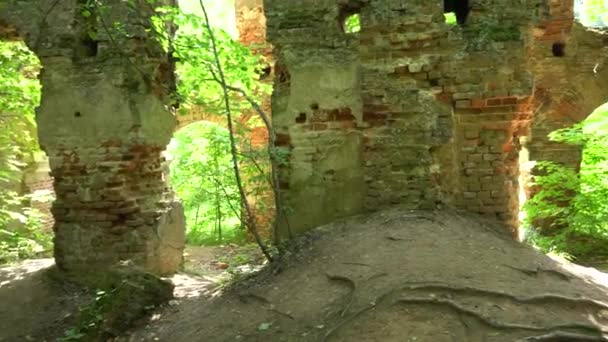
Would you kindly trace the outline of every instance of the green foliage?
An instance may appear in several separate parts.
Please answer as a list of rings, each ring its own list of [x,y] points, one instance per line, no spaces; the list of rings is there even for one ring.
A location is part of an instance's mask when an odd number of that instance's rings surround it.
[[[0,175],[0,263],[13,261],[34,256],[48,249],[51,243],[50,237],[42,232],[40,213],[24,205],[28,199],[19,194],[20,178],[22,170],[28,160],[32,160],[35,153],[39,151],[37,145],[34,115],[34,109],[39,104],[41,88],[36,76],[40,69],[40,62],[29,49],[21,42],[8,42],[0,41],[0,108]]]
[[[447,25],[457,25],[457,18],[455,13],[454,12],[450,12],[448,13],[444,13],[445,21]]]
[[[19,211],[6,211],[5,214],[14,220],[17,220],[22,226],[17,230],[0,228],[0,264],[10,262],[37,257],[44,255],[52,248],[52,238],[50,233],[43,231],[43,227],[41,226],[42,216],[39,211],[27,207]],[[13,197],[19,198],[17,195]]]
[[[172,53],[179,61],[177,65],[179,102],[187,104],[193,104],[201,107],[206,113],[224,115],[225,111],[223,104],[223,94],[222,87],[218,80],[219,71],[215,63],[215,58],[211,44],[211,39],[204,19],[197,15],[185,13],[178,9],[170,7],[159,7],[157,11],[159,16],[153,17],[153,25],[156,36],[166,49],[172,49]],[[223,67],[227,84],[241,89],[259,101],[262,95],[269,93],[270,87],[259,82],[262,66],[261,57],[253,55],[249,49],[233,39],[231,35],[220,29],[215,28],[213,32],[217,40],[218,50],[218,56]],[[235,111],[242,110],[249,107],[242,99],[234,98],[231,102]],[[175,37],[171,37],[167,22],[179,27]],[[182,106],[182,114],[186,114],[190,106]]]
[[[239,220],[240,213],[239,196],[235,178],[231,165],[231,159],[228,133],[225,128],[209,122],[198,122],[189,125],[176,133],[168,151],[174,158],[171,164],[171,183],[184,205],[185,209],[188,229],[187,234],[188,242],[192,244],[210,244],[221,243],[226,240],[242,240],[244,232],[240,227]]]
[[[608,250],[608,200],[608,133],[606,129],[608,121],[608,106],[604,105],[597,110],[582,124],[553,132],[549,137],[555,141],[582,146],[584,151],[579,173],[570,167],[548,162],[537,163],[540,174],[534,177],[534,184],[540,191],[524,205],[527,216],[525,224],[531,232],[529,239],[544,250],[563,252],[578,256],[592,252],[591,245]],[[543,230],[539,229],[542,224]]]
[[[354,14],[347,17],[344,23],[344,31],[347,33],[357,33],[361,31],[361,27],[360,16],[359,14]]]
[[[593,27],[603,27],[608,26],[608,0],[578,0],[577,2],[578,18],[583,25]]]
[[[177,58],[178,90],[178,98],[181,103],[180,114],[186,114],[194,108],[201,110],[206,114],[226,116],[219,121],[227,121],[227,109],[224,98],[223,80],[230,88],[229,101],[234,129],[233,135],[239,151],[230,157],[237,160],[245,187],[247,201],[252,197],[262,196],[270,191],[269,157],[263,146],[253,147],[250,138],[253,127],[265,126],[258,116],[250,117],[251,101],[261,103],[262,97],[269,94],[270,86],[259,81],[264,61],[262,57],[253,55],[250,49],[236,41],[222,29],[212,28],[210,33],[204,18],[195,14],[185,13],[177,8],[163,7],[156,9],[159,15],[153,19],[155,33],[161,44]],[[220,196],[234,214],[228,215],[219,203],[220,199],[215,200],[216,221],[214,229],[217,233],[214,238],[216,243],[226,237],[225,233],[234,232],[233,238],[239,238],[243,231],[234,229],[221,232],[225,218],[231,222],[227,227],[232,228],[235,224],[234,217],[240,217],[242,199],[239,193],[233,192],[236,181],[225,176],[230,172],[234,173],[234,167],[228,171],[229,160],[226,154],[221,164],[227,170],[222,170],[224,177],[216,178],[212,187],[215,194],[221,191],[229,194]],[[178,189],[178,194],[184,198],[197,198],[197,209],[199,215],[189,214],[189,222],[194,225],[190,230],[200,238],[191,237],[191,242],[210,243],[209,237],[208,220],[200,224],[200,200],[209,196],[199,190],[199,194],[182,195]],[[213,179],[203,165],[198,165],[197,170],[204,179]],[[227,132],[221,145],[227,154],[231,147],[227,140],[230,136]],[[173,37],[169,33],[167,21],[180,28]],[[264,209],[265,201],[255,201],[256,210]],[[212,44],[212,34],[215,39],[218,62]],[[223,75],[225,80],[221,79],[218,64],[222,67]],[[186,209],[196,207],[188,204]],[[209,142],[214,140],[207,135]],[[207,186],[198,189],[211,189]],[[244,94],[250,99],[245,100]],[[217,130],[213,134],[221,133]],[[201,233],[206,231],[207,235]]]
[[[79,308],[79,318],[76,325],[65,331],[64,336],[58,339],[59,342],[91,340],[91,335],[97,334],[104,319],[104,312],[110,301],[113,290],[109,292],[97,290],[93,301]]]

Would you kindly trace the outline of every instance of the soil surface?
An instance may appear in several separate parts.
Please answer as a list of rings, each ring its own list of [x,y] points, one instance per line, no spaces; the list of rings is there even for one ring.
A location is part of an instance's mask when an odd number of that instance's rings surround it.
[[[251,247],[189,248],[186,252],[186,272],[173,277],[176,298],[141,322],[139,326],[116,341],[427,341],[601,341],[608,330],[608,275],[591,268],[586,268],[548,257],[503,235],[492,223],[467,215],[451,212],[437,213],[394,210],[356,217],[322,227],[299,239],[279,263],[248,276],[261,267],[262,259],[258,251]],[[90,300],[90,296],[50,278],[52,260],[28,262],[0,269],[0,341],[55,341],[74,321],[78,307]]]
[[[447,212],[437,213],[390,210],[365,217],[360,216],[323,227],[308,235],[278,267],[270,268],[212,298],[208,295],[185,297],[155,313],[149,322],[120,339],[124,341],[419,341],[603,341],[602,335],[608,332],[608,311],[607,276],[601,272],[550,258],[502,234],[489,222],[465,215]]]
[[[0,342],[27,341],[55,341],[59,338],[66,336],[66,331],[77,324],[79,308],[87,306],[94,301],[95,296],[92,291],[85,291],[77,286],[62,282],[55,271],[53,259],[37,259],[0,267]],[[256,246],[225,245],[214,247],[188,246],[184,252],[185,272],[170,278],[175,285],[175,299],[205,296],[210,298],[221,293],[222,289],[235,277],[259,270],[264,261],[263,256]],[[177,301],[170,303],[176,305]]]
[[[23,341],[55,341],[57,337],[63,336],[65,328],[75,324],[77,317],[78,307],[93,297],[75,286],[61,283],[55,280],[52,273],[53,259],[41,259],[37,260],[28,260],[15,265],[0,267],[0,341],[4,342]]]

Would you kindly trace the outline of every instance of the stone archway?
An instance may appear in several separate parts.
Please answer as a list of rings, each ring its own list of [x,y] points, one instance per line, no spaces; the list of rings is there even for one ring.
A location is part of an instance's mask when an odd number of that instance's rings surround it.
[[[128,38],[113,36],[96,21],[89,21],[81,15],[80,1],[24,1],[3,6],[0,20],[17,29],[2,31],[17,32],[39,57],[44,69],[40,77],[43,88],[41,104],[37,111],[40,145],[49,157],[57,200],[53,204],[56,262],[59,268],[68,271],[88,271],[109,266],[123,260],[129,260],[151,272],[165,274],[175,272],[181,264],[184,239],[183,211],[163,177],[162,169],[164,161],[161,154],[171,137],[176,121],[169,109],[168,95],[173,86],[173,66],[170,60],[147,34],[136,25],[150,15],[148,8],[140,8],[141,19],[131,16],[126,2],[114,1],[108,3],[107,22],[123,21],[129,31]],[[89,33],[92,29],[97,33],[94,40]]]

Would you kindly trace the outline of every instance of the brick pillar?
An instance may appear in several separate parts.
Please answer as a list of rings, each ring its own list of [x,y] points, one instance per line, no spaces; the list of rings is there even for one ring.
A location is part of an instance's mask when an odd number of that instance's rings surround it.
[[[160,47],[149,38],[139,23],[146,20],[147,6],[132,12],[124,1],[105,1],[106,10],[85,18],[77,1],[47,1],[17,2],[0,16],[0,20],[26,20],[13,24],[41,60],[44,68],[40,78],[43,88],[41,104],[37,111],[37,119],[40,145],[48,156],[57,199],[53,204],[56,264],[62,269],[69,271],[90,271],[112,265],[122,260],[130,260],[149,271],[159,274],[173,273],[181,265],[184,240],[184,220],[181,205],[175,199],[163,176],[164,159],[161,154],[171,137],[176,120],[168,108],[167,96],[173,85],[173,66]],[[101,23],[123,22],[129,36],[109,32]],[[36,12],[39,7],[50,11],[48,15]],[[43,27],[33,26],[43,21]],[[97,33],[93,38],[90,34],[91,30]]]

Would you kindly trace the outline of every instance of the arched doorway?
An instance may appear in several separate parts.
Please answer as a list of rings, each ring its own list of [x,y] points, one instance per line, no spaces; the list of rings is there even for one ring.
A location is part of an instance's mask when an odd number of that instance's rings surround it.
[[[170,162],[170,170],[169,177],[172,187],[184,205],[187,229],[186,234],[188,243],[196,245],[211,245],[229,242],[239,242],[246,239],[246,230],[242,227],[240,218],[241,214],[240,200],[233,169],[232,169],[228,130],[220,124],[207,121],[198,121],[190,124],[180,129],[175,133],[167,151],[167,158]]]
[[[0,84],[0,183],[0,263],[47,255],[52,252],[52,231],[53,219],[50,210],[50,204],[53,198],[52,178],[48,174],[49,170],[48,161],[38,145],[37,133],[34,110],[40,104],[41,86],[38,78],[41,68],[40,59],[15,35],[6,35],[0,42],[0,76],[3,80]]]

